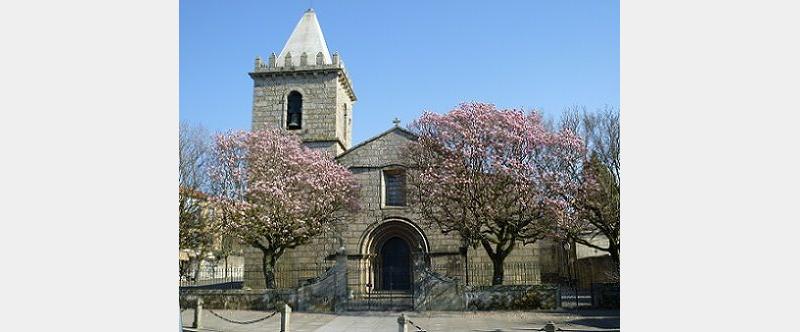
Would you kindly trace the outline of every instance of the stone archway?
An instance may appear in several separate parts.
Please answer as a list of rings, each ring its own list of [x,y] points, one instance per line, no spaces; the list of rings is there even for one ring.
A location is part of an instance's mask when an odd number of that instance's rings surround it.
[[[415,276],[419,275],[416,270],[426,258],[429,248],[429,244],[423,231],[415,224],[405,219],[388,219],[374,225],[367,230],[362,238],[361,245],[361,283],[365,292],[380,290],[410,292],[414,286]]]

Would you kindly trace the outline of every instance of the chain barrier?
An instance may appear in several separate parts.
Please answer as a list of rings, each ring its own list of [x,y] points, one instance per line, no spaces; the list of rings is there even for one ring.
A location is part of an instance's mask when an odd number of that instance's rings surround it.
[[[416,328],[416,332],[426,332],[428,331],[419,326],[417,324],[410,320],[407,320],[407,322]]]
[[[210,313],[219,318],[227,322],[244,325],[249,324],[257,323],[258,322],[263,321],[272,317],[279,313],[279,311],[276,311],[270,314],[265,317],[257,319],[246,321],[237,321],[230,319],[224,317],[213,311],[214,310],[207,309]]]

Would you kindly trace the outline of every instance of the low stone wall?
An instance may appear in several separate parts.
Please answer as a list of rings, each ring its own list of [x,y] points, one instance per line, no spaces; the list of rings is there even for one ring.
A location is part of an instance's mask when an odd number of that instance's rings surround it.
[[[294,308],[297,304],[297,297],[294,290],[221,290],[194,289],[182,291],[179,299],[181,308],[190,308],[194,307],[198,297],[202,297],[204,304],[204,308],[213,309],[252,310],[274,310],[280,303],[286,303]]]
[[[414,308],[418,311],[502,310],[556,309],[557,288],[543,285],[525,286],[514,286],[506,285],[477,290],[466,288],[456,281],[450,280],[430,273],[415,290]],[[203,298],[205,308],[214,309],[247,310],[273,310],[283,303],[288,304],[297,311],[310,312],[325,312],[342,311],[345,303],[335,292],[334,286],[339,279],[335,273],[330,273],[316,283],[302,287],[297,290],[187,290],[180,293],[180,308],[193,308],[197,297]],[[619,302],[605,300],[604,307],[617,307]]]
[[[418,272],[415,278],[413,293],[414,308],[416,311],[505,310],[555,309],[557,305],[557,287],[541,285],[525,286],[503,285],[477,289],[466,287],[459,281],[439,274],[430,270],[421,261],[415,263]],[[289,304],[295,311],[312,312],[339,312],[345,310],[347,303],[347,292],[346,256],[342,251],[337,258],[337,264],[312,283],[293,290],[252,290],[230,289],[226,290],[204,289],[184,289],[180,291],[180,308],[192,308],[198,297],[202,297],[205,307],[211,309],[256,310],[273,310],[283,303]]]
[[[337,265],[327,271],[311,284],[305,285],[297,289],[281,290],[249,290],[233,289],[223,290],[201,289],[182,289],[180,295],[180,308],[194,307],[197,297],[202,297],[205,308],[214,309],[255,310],[273,310],[283,303],[289,304],[295,311],[314,312],[331,312],[344,310],[346,299],[345,293],[347,277],[346,272],[345,256],[343,252],[337,258]]]
[[[329,270],[313,283],[308,285],[303,286],[297,289],[297,300],[295,310],[307,312],[325,312],[342,311],[346,300],[343,296],[343,292],[346,287],[347,278],[345,273],[346,265],[342,264],[338,264]],[[342,290],[338,294],[336,290]]]
[[[544,285],[518,286],[514,285],[500,285],[478,290],[476,289],[467,289],[464,294],[466,302],[467,310],[520,310],[543,309],[556,309],[557,305],[557,287]]]
[[[450,311],[454,310],[459,311],[465,309],[464,290],[464,286],[460,282],[424,268],[420,273],[420,277],[414,286],[414,308],[418,311],[438,310],[439,311]]]

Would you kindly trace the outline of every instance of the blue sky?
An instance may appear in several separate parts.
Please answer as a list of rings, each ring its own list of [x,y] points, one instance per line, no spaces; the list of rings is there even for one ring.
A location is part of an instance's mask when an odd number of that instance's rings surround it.
[[[252,68],[256,55],[266,59],[271,52],[279,53],[304,11],[313,3],[330,51],[338,51],[346,65],[358,99],[354,107],[353,138],[355,144],[389,128],[397,116],[405,125],[426,110],[443,113],[463,101],[482,101],[496,104],[500,107],[538,108],[548,115],[557,115],[567,106],[578,104],[594,109],[607,105],[619,106],[619,1],[584,0],[578,1],[368,1],[344,0],[266,1],[180,0],[180,117],[215,131],[250,129],[252,81],[247,74]]]

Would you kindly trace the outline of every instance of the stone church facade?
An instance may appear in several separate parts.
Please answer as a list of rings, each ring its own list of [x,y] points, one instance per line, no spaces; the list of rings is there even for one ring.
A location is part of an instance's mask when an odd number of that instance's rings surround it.
[[[429,226],[406,205],[405,162],[401,154],[402,146],[415,139],[414,134],[401,127],[397,121],[383,132],[361,143],[352,145],[352,121],[358,121],[354,109],[357,99],[352,82],[338,53],[330,54],[314,11],[308,9],[298,23],[279,55],[271,54],[267,60],[256,58],[255,69],[250,74],[254,82],[252,125],[253,130],[278,127],[300,135],[305,145],[327,151],[337,161],[351,170],[360,185],[360,211],[348,215],[345,223],[334,232],[303,246],[287,251],[280,259],[277,266],[278,288],[292,288],[301,286],[304,280],[318,276],[320,272],[333,265],[335,255],[346,255],[346,274],[348,291],[351,296],[379,291],[412,292],[423,268],[463,283],[469,277],[469,284],[488,285],[492,273],[490,260],[482,248],[463,248],[457,234],[443,234],[434,226]],[[543,272],[537,269],[551,260],[552,245],[543,242],[524,246],[520,243],[506,260],[505,284],[539,284],[542,280]],[[261,271],[261,251],[249,248],[245,253],[245,288],[262,289],[266,286]],[[360,110],[357,112],[374,112],[380,110]],[[523,265],[524,269],[509,268]]]

